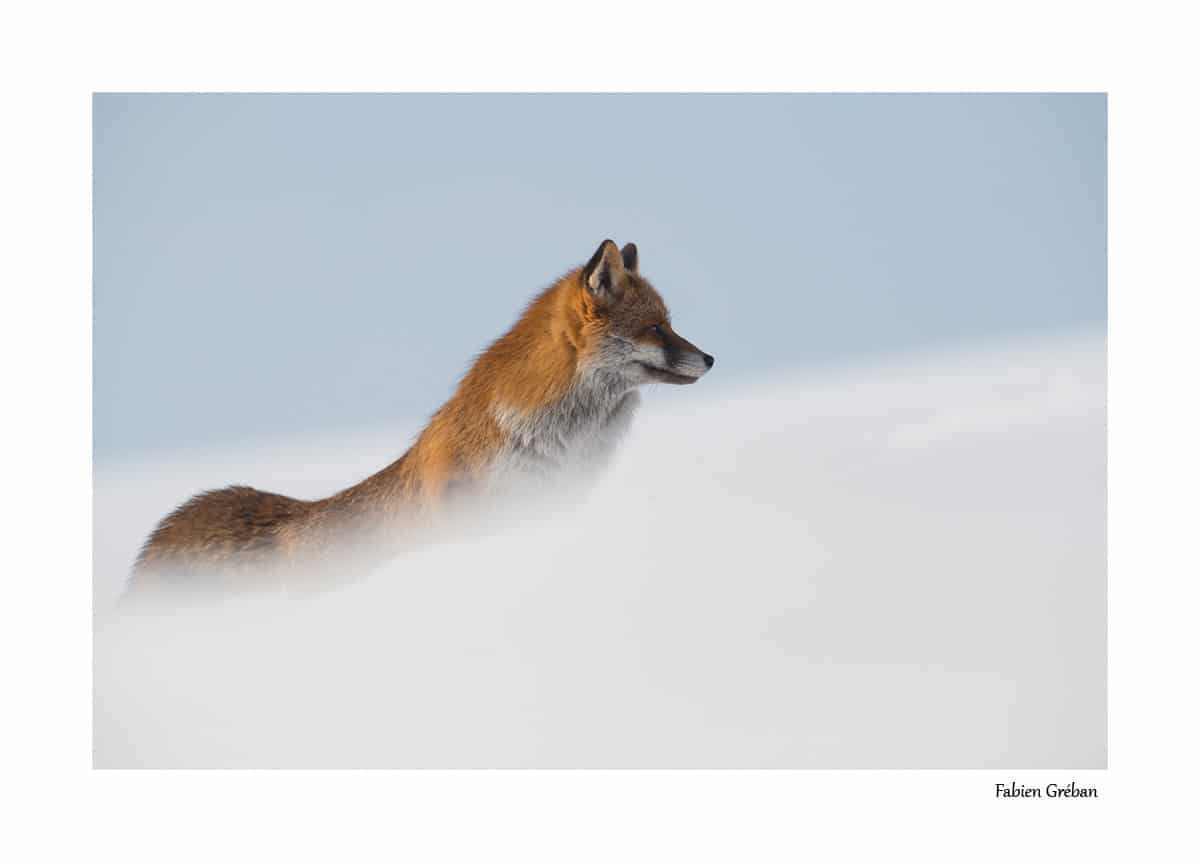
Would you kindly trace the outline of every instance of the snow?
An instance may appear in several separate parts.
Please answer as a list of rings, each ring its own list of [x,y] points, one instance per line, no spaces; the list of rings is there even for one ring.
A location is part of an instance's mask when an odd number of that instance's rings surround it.
[[[671,393],[651,389],[615,464],[575,507],[514,512],[493,530],[407,553],[366,578],[326,592],[140,607],[115,605],[130,562],[156,519],[197,490],[238,482],[299,497],[327,494],[378,469],[403,451],[417,425],[98,466],[95,475],[95,765],[103,767],[577,767],[1100,768],[1106,763],[1105,346],[1100,334],[1077,333],[945,350],[714,387],[720,375]]]

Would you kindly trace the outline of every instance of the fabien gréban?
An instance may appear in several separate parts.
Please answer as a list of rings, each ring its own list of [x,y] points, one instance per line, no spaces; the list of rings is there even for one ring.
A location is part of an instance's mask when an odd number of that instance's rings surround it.
[[[995,785],[995,797],[1000,798],[1028,798],[1032,797],[1065,798],[1096,798],[1098,795],[1095,787],[1080,787],[1073,781],[1065,785],[1050,783],[1043,788],[1020,785],[1012,782],[1007,785],[999,783]]]

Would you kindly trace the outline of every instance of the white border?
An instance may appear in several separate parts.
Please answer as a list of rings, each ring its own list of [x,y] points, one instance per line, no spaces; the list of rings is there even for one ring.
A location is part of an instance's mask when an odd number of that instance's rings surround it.
[[[1124,16],[1090,3],[842,3],[825,9],[606,2],[569,10],[564,3],[441,5],[242,3],[27,4],[5,14],[0,55],[6,90],[2,174],[6,479],[3,514],[10,529],[3,569],[10,579],[3,626],[5,784],[16,790],[5,809],[4,845],[66,858],[115,851],[123,858],[393,857],[402,847],[417,858],[775,858],[806,850],[816,858],[895,855],[901,847],[923,857],[978,858],[1106,855],[1171,858],[1196,845],[1184,827],[1195,812],[1196,629],[1196,470],[1197,185],[1194,30],[1166,4],[1143,3]],[[994,781],[1045,782],[1041,774],[956,772],[664,772],[458,773],[404,772],[123,773],[90,771],[90,290],[90,93],[95,90],[198,90],[211,90],[1081,90],[1110,92],[1110,769],[1062,776],[1100,787],[1100,800],[993,800]]]

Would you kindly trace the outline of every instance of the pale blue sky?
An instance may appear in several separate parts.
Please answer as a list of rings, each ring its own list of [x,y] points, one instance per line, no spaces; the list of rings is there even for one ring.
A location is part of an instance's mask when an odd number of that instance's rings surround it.
[[[511,324],[530,295],[588,257],[602,238],[638,242],[643,270],[669,301],[678,330],[718,358],[712,378],[733,385],[787,369],[950,342],[1104,325],[1106,318],[1106,105],[1104,95],[786,96],[96,95],[94,102],[94,445],[97,458],[424,418],[443,402],[474,355]]]

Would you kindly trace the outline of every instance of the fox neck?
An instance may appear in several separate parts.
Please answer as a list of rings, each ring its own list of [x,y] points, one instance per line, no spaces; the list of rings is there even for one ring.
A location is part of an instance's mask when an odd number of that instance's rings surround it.
[[[505,443],[493,463],[489,483],[506,485],[564,478],[581,478],[593,474],[607,463],[625,432],[640,401],[637,391],[619,375],[584,369],[563,397],[534,411],[519,411],[498,404],[494,415],[505,436]]]
[[[567,275],[535,301],[509,333],[480,358],[477,369],[495,374],[496,385],[487,392],[488,419],[494,422],[503,441],[488,465],[487,485],[507,485],[594,472],[606,463],[630,422],[639,401],[635,383],[604,361],[600,324],[584,300],[577,271]]]
[[[449,401],[434,416],[409,451],[396,462],[334,498],[350,509],[402,514],[414,501],[436,510],[440,501],[460,486],[491,492],[579,474],[592,474],[607,462],[631,421],[640,400],[634,382],[603,363],[603,357],[588,346],[598,343],[598,324],[580,298],[579,271],[573,271],[538,296],[512,328],[489,347],[472,366]]]

